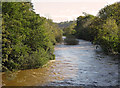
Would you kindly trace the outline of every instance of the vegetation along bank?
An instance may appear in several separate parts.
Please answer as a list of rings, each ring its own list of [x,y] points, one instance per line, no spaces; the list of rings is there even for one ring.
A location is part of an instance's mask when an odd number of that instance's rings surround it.
[[[52,20],[41,17],[33,11],[33,8],[32,3],[28,2],[2,2],[2,43],[2,71],[6,71],[8,70],[12,71],[20,69],[25,69],[36,68],[40,67],[49,61],[55,59],[55,55],[53,54],[54,50],[54,45],[62,40],[62,32],[55,23],[52,22]]]

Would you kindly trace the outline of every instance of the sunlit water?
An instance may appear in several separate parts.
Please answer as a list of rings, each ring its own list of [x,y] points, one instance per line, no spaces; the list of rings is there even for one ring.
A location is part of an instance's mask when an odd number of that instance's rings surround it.
[[[90,43],[90,42],[82,40],[79,40],[79,45],[66,45],[62,44],[56,45],[55,50],[56,60],[54,61],[49,62],[49,64],[45,67],[37,69],[24,70],[13,73],[12,74],[8,73],[2,75],[3,81],[3,85],[10,86],[47,86],[77,86],[86,85],[105,86],[114,86],[118,85],[118,62],[115,58],[102,54],[99,49],[96,50],[95,46]]]

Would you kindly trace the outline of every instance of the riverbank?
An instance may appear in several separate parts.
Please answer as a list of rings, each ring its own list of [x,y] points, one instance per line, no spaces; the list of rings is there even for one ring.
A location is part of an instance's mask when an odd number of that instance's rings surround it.
[[[96,52],[95,47],[95,46],[91,44],[92,43],[87,41],[81,40],[79,40],[79,45],[68,45],[60,44],[55,46],[55,51],[54,53],[56,57],[56,59],[50,62],[48,65],[41,68],[36,69],[22,70],[15,73],[7,76],[8,75],[3,74],[3,81],[4,85],[9,86],[84,86],[117,86],[118,84],[118,62],[117,60],[113,60],[113,58],[100,52]]]

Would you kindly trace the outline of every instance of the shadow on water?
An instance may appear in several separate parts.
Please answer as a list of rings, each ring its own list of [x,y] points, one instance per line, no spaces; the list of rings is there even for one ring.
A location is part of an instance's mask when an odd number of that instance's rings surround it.
[[[98,50],[95,49],[95,46],[90,43],[90,42],[82,40],[79,40],[79,45],[66,45],[62,44],[56,45],[55,50],[56,60],[49,63],[47,67],[36,69],[26,70],[20,71],[10,74],[3,74],[3,85],[9,86],[13,85],[11,86],[87,86],[85,87],[89,86],[89,88],[94,88],[94,86],[117,86],[118,84],[118,62],[117,60],[113,60],[113,57],[112,57],[105,55]]]

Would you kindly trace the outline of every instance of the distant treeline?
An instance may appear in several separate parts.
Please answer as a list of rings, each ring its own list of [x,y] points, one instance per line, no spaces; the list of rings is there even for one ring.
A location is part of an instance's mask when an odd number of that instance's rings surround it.
[[[62,38],[62,32],[56,24],[52,22],[52,20],[41,17],[33,11],[33,7],[31,3],[29,2],[3,2],[2,5],[2,46],[2,71],[10,70],[12,71],[20,69],[24,69],[37,68],[42,66],[50,60],[55,59],[55,55],[53,54],[54,50],[54,46],[57,42],[61,42]]]
[[[61,30],[63,30],[63,35],[65,36],[70,34],[74,34],[75,32],[74,28],[76,24],[76,23],[75,19],[74,21],[68,21],[57,23]]]
[[[108,54],[109,53],[116,54],[120,53],[120,4],[119,2],[117,3],[113,3],[115,4],[105,6],[105,7],[100,10],[97,16],[94,16],[89,14],[83,13],[86,15],[84,16],[79,16],[77,19],[77,24],[74,29],[76,30],[76,33],[74,35],[78,38],[87,40],[91,41],[96,44],[100,45],[104,51]]]

